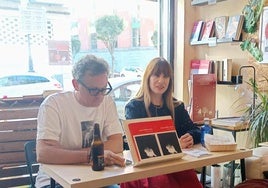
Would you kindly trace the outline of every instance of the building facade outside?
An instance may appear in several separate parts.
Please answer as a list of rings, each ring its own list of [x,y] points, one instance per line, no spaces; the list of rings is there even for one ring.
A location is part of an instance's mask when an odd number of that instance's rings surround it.
[[[118,36],[117,45],[114,53],[115,59],[114,72],[119,72],[124,66],[136,66],[144,68],[151,58],[158,56],[158,49],[154,45],[151,39],[154,33],[158,28],[158,3],[146,0],[140,1],[134,1],[116,0],[112,1],[100,0],[95,0],[87,1],[86,6],[82,0],[72,1],[54,1],[61,3],[56,3],[48,1],[32,1],[25,4],[19,1],[1,0],[0,13],[0,49],[2,53],[0,64],[1,68],[0,72],[29,71],[29,56],[32,60],[32,71],[39,72],[48,72],[52,74],[60,75],[61,81],[69,83],[71,65],[86,54],[94,54],[104,58],[111,64],[111,57],[101,40],[96,40],[96,33],[94,23],[100,16],[116,14],[124,21],[124,31]],[[22,30],[23,22],[22,8],[31,9],[45,10],[45,17],[38,19],[31,15],[31,22],[25,24],[31,26],[35,24],[37,28],[45,22],[45,28],[43,32],[38,32],[30,30],[26,32]],[[72,56],[71,45],[71,37],[77,35],[81,45],[78,53]],[[102,6],[108,3],[108,6]]]

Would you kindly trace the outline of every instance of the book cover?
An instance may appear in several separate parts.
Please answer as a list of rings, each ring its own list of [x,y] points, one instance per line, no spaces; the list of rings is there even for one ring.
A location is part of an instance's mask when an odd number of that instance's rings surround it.
[[[209,20],[204,23],[204,27],[201,40],[207,40],[214,35],[214,20]]]
[[[190,73],[191,78],[193,76],[191,75],[198,74],[209,74],[212,69],[211,60],[199,59],[193,59],[192,61],[191,59],[190,65],[191,63]]]
[[[223,81],[231,81],[232,71],[232,59],[223,59],[222,63],[223,71]]]
[[[226,30],[226,34],[225,38],[229,39],[238,40],[239,40],[241,34],[243,22],[244,20],[244,16],[242,15],[233,15],[235,16],[230,16],[228,22],[227,28]]]
[[[201,36],[203,26],[204,22],[205,21],[199,20],[197,21],[195,21],[193,27],[191,34],[190,41],[190,42],[199,41]]]
[[[134,164],[134,166],[160,161],[181,158],[183,155],[173,121],[171,116],[160,116],[162,117],[144,118],[123,120],[123,124],[127,139],[129,144],[130,150]]]
[[[223,61],[216,61],[215,64],[217,77],[217,81],[223,81]]]
[[[221,17],[216,17],[215,20],[215,34],[217,39],[221,39],[225,38],[227,25],[228,21],[228,16],[219,16]]]
[[[192,102],[191,115],[192,121],[197,122],[203,121],[205,117],[210,119],[215,117],[215,113],[216,95],[216,75],[214,74],[195,74],[197,75],[193,75],[192,88]]]

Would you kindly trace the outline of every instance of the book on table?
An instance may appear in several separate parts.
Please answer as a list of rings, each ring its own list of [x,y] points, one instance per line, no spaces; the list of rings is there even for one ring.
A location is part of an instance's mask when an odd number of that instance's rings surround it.
[[[232,16],[229,16],[228,24],[227,26],[225,39],[226,37],[226,39],[239,40],[242,30],[242,28],[244,20],[244,16],[242,15],[236,15]]]
[[[161,117],[156,117],[133,119],[123,120],[123,125],[124,129],[128,142],[134,166],[136,166],[167,160],[180,159],[183,155],[180,145],[177,133],[171,116],[159,116]]]

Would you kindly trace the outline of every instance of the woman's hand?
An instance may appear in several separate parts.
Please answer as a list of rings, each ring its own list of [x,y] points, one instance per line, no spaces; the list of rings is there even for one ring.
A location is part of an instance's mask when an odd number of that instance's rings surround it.
[[[109,150],[104,150],[104,157],[105,165],[108,166],[113,165],[117,165],[122,167],[125,166],[125,160],[120,154],[116,154]]]
[[[194,144],[193,137],[188,133],[187,133],[183,135],[179,138],[180,145],[182,149],[184,149],[192,147]]]

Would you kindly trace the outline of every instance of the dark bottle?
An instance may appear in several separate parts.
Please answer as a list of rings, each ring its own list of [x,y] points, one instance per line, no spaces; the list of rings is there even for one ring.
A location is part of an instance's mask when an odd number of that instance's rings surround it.
[[[212,129],[209,124],[209,119],[208,118],[204,118],[204,124],[201,128],[201,143],[204,147],[205,145],[205,139],[204,141],[205,134],[212,134]]]
[[[104,169],[104,144],[101,139],[99,125],[100,124],[96,123],[94,125],[94,138],[91,147],[92,166],[92,169],[95,171],[100,171]]]

